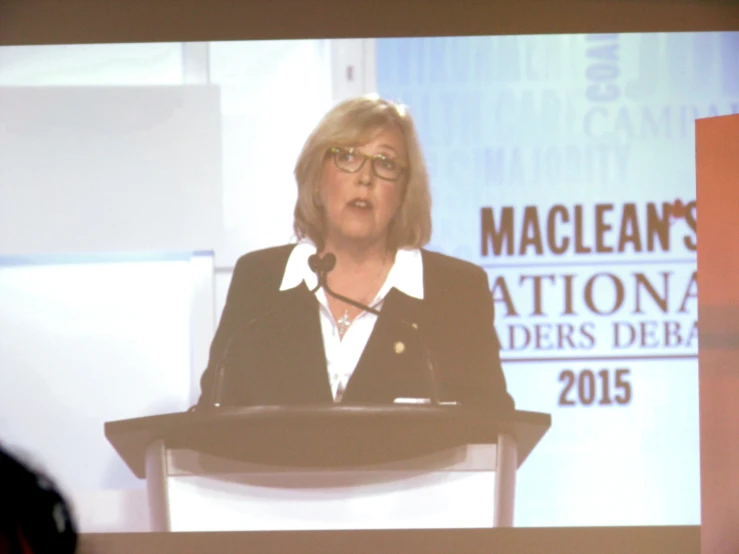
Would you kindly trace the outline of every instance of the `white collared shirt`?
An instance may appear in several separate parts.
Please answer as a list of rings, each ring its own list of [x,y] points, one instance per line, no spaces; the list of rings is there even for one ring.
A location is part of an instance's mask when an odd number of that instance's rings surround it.
[[[366,346],[377,319],[376,315],[366,312],[361,312],[347,329],[342,339],[339,334],[338,326],[330,310],[325,291],[321,289],[315,293],[319,303],[319,311],[327,368],[334,401],[340,401],[339,390],[344,390]],[[417,299],[423,299],[423,267],[421,250],[398,249],[394,263],[384,283],[370,306],[380,311],[387,293],[393,288]],[[285,290],[293,288],[304,282],[310,291],[318,285],[316,274],[309,267],[307,258],[316,253],[316,247],[310,241],[304,240],[297,244],[288,258],[280,289]]]

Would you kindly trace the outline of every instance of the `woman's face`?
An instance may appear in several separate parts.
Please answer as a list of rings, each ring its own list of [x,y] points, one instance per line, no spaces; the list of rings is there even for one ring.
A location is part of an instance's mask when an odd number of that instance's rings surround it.
[[[326,217],[327,245],[351,244],[362,246],[372,246],[387,240],[388,228],[400,205],[406,172],[395,181],[379,177],[373,168],[373,157],[382,156],[383,160],[376,162],[380,173],[387,176],[394,163],[406,167],[408,163],[404,140],[400,131],[394,128],[382,128],[365,144],[352,145],[352,150],[345,148],[339,152],[328,156],[324,163],[322,176],[319,186],[319,195]],[[361,161],[365,160],[360,169],[352,172],[345,168],[354,169]],[[344,169],[337,167],[337,161]]]

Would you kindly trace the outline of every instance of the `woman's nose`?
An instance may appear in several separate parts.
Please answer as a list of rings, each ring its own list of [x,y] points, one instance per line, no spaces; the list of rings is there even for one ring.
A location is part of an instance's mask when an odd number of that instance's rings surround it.
[[[372,184],[374,178],[372,164],[372,160],[368,159],[365,159],[365,163],[361,168],[358,173],[358,185],[369,186]]]

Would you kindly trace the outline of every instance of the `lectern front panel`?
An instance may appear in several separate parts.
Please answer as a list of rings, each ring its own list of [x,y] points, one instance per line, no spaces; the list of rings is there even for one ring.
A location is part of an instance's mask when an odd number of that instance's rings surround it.
[[[348,529],[492,528],[495,517],[495,491],[496,445],[469,445],[401,463],[372,467],[354,468],[350,470],[261,467],[205,457],[186,451],[172,451],[168,457],[168,482],[167,493],[172,531],[315,530]]]

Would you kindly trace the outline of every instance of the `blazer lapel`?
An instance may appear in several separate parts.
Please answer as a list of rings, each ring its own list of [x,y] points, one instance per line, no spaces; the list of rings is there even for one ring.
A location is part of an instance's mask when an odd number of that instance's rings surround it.
[[[349,403],[392,403],[397,397],[418,397],[428,396],[419,369],[421,365],[417,330],[413,328],[413,323],[423,328],[425,322],[423,301],[407,295],[394,288],[386,296],[382,309],[363,353],[348,383],[342,402]]]

